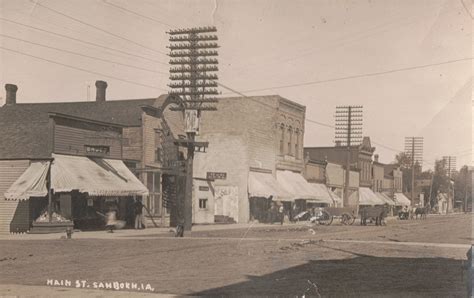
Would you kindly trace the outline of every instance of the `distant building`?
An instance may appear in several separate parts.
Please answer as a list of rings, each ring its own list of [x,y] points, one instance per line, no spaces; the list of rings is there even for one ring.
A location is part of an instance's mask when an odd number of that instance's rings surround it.
[[[338,198],[342,199],[344,195],[345,175],[345,170],[343,166],[338,164],[324,161],[320,161],[312,160],[306,158],[305,163],[305,177],[308,182],[321,183],[325,184],[331,192],[332,191]],[[350,175],[349,196],[353,193],[357,191],[359,187],[359,172],[351,169]],[[336,206],[342,206],[342,202],[337,202]]]
[[[350,158],[351,166],[357,169],[360,174],[360,179],[359,186],[371,188],[372,186],[372,156],[375,150],[371,145],[369,137],[364,137],[362,143],[359,145],[350,147]],[[347,154],[347,147],[337,145],[333,147],[305,147],[304,149],[305,155],[308,154],[309,158],[313,160],[326,160],[329,162],[344,165],[346,164]]]

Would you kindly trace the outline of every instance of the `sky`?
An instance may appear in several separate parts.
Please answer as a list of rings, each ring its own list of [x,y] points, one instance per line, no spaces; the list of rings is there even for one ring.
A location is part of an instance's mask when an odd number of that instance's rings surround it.
[[[472,0],[361,0],[357,1],[329,0],[324,1],[272,0],[239,1],[221,0],[169,1],[148,0],[0,0],[0,84],[10,83],[18,85],[17,102],[85,101],[95,99],[95,80],[108,81],[107,100],[156,97],[168,91],[168,29],[213,25],[217,27],[219,40],[219,83],[248,96],[277,94],[306,106],[306,121],[304,146],[332,146],[334,142],[334,117],[335,107],[341,105],[363,105],[363,134],[370,137],[381,162],[392,162],[396,153],[404,150],[404,137],[424,136],[424,168],[432,168],[435,159],[448,155],[456,156],[458,166],[472,163],[473,132],[472,127]],[[239,96],[227,89],[221,88],[223,96]],[[4,104],[4,91],[0,95],[0,105]]]

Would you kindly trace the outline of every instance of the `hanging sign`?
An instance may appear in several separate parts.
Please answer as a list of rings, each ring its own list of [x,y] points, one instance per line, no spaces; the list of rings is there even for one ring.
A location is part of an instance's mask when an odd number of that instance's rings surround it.
[[[198,111],[196,110],[185,110],[185,132],[190,133],[197,133],[199,130],[199,122]]]

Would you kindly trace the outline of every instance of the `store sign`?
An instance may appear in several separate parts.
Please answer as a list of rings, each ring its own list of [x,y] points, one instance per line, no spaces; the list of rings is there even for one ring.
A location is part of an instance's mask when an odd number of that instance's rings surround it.
[[[199,186],[199,191],[209,191],[209,187],[207,186]]]
[[[206,178],[209,180],[226,180],[227,173],[223,172],[207,172]]]

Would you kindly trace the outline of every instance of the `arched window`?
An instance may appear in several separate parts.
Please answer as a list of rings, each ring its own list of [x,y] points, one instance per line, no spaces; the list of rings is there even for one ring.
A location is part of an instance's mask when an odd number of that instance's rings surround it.
[[[284,150],[285,134],[285,127],[283,123],[281,124],[280,125],[280,154],[283,155],[284,155]]]
[[[288,148],[287,146],[288,150],[287,153],[288,155],[292,155],[292,151],[293,135],[293,130],[291,126],[288,129]]]
[[[299,140],[300,136],[299,135],[300,133],[298,129],[296,129],[295,132],[295,137],[294,135],[295,141],[295,146],[294,146],[295,148],[294,155],[296,159],[299,159],[300,158],[299,153],[300,148],[299,147]]]

